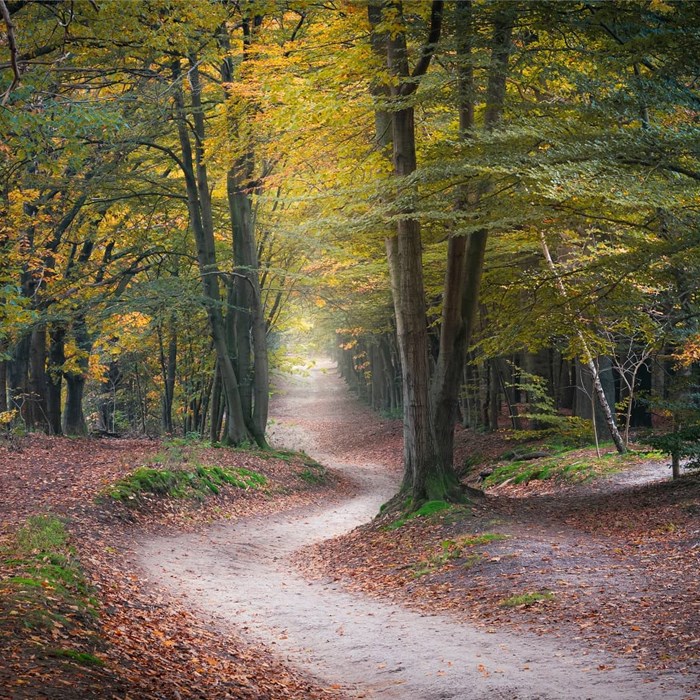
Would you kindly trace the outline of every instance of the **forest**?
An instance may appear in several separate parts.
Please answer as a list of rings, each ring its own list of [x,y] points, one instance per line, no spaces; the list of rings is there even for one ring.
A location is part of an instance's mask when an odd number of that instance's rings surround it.
[[[337,428],[338,445],[375,420],[378,438],[353,446],[401,468],[384,513],[431,515],[432,506],[485,508],[483,492],[502,473],[507,487],[549,474],[551,451],[585,449],[599,460],[654,455],[676,482],[700,464],[700,82],[700,2],[674,0],[0,0],[0,446],[8,455],[46,445],[62,464],[81,459],[73,445],[88,445],[92,489],[111,488],[117,500],[141,499],[119,481],[126,464],[107,466],[113,445],[124,445],[137,463],[189,463],[197,475],[166,487],[177,493],[259,488],[267,482],[289,489],[289,459],[307,488],[329,488],[329,478],[305,453],[279,452],[279,445],[314,452],[307,439],[289,445],[285,388],[314,377],[332,392],[344,391],[319,372],[336,372],[369,413]],[[308,433],[329,431],[321,399],[309,387],[295,414]],[[327,547],[346,566],[368,543],[362,536]],[[466,558],[467,546],[444,530],[441,565]],[[58,475],[48,457],[36,456],[41,500]],[[497,446],[524,461],[521,475],[492,463]],[[253,463],[213,467],[215,449]],[[270,688],[219,697],[279,697]],[[656,493],[643,502],[664,509],[666,496]],[[317,697],[294,676],[298,697]],[[150,443],[164,445],[166,457],[153,457]],[[332,461],[340,454],[337,444],[322,451]]]
[[[5,423],[15,429],[72,435],[89,433],[198,434],[211,440],[265,445],[270,371],[288,365],[302,338],[336,354],[346,377],[377,410],[399,413],[406,403],[411,461],[450,464],[452,424],[497,431],[503,413],[515,429],[566,421],[570,430],[597,432],[624,451],[631,428],[658,423],[692,441],[695,416],[693,374],[698,344],[696,291],[698,146],[698,6],[689,2],[363,3],[265,2],[113,3],[4,2],[6,48],[2,74],[2,309],[0,408]]]

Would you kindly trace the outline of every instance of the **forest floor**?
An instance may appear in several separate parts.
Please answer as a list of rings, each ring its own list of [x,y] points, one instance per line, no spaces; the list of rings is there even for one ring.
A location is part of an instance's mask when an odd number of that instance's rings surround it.
[[[16,595],[24,564],[3,556],[0,608],[0,697],[14,698],[442,698],[700,698],[700,583],[697,576],[700,541],[700,485],[691,476],[670,484],[665,464],[632,459],[623,472],[577,484],[552,480],[497,486],[468,508],[455,508],[400,523],[373,517],[398,485],[402,438],[398,421],[382,420],[352,399],[330,368],[286,381],[275,400],[272,439],[290,449],[302,449],[334,470],[327,477],[296,461],[197,447],[196,459],[208,464],[234,463],[265,474],[273,485],[264,490],[225,491],[201,505],[157,498],[131,506],[94,501],[107,485],[164,450],[157,441],[104,440],[74,441],[32,437],[0,449],[0,504],[3,546],[11,551],[14,534],[33,514],[51,512],[64,521],[100,605],[99,620],[86,615],[47,581],[41,593],[51,613],[28,625],[36,599]],[[510,449],[501,435],[485,436],[463,431],[457,437],[463,459],[478,451],[486,460]],[[170,448],[170,459],[193,460],[190,446]]]
[[[205,530],[212,523],[302,507],[311,509],[329,494],[343,493],[344,482],[285,454],[265,458],[253,453],[144,439],[69,439],[32,435],[0,444],[0,699],[123,699],[138,700],[194,698],[326,698],[332,695],[277,659],[264,647],[246,642],[233,632],[222,635],[168,594],[152,586],[136,563],[131,548],[135,539],[173,531]],[[189,464],[245,467],[268,478],[263,489],[222,488],[218,495],[211,494],[204,502],[190,498],[171,499],[145,494],[123,504],[104,496],[111,485],[143,465],[185,469]],[[56,524],[66,529],[69,540],[64,544],[56,534]]]

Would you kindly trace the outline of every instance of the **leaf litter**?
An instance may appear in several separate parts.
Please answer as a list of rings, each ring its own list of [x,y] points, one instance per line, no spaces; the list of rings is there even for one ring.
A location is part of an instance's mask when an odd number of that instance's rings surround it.
[[[700,642],[700,615],[698,571],[700,488],[697,478],[638,483],[619,475],[585,485],[532,484],[496,488],[469,512],[444,512],[430,518],[414,519],[391,531],[383,518],[303,552],[296,561],[310,576],[329,577],[352,589],[430,612],[440,611],[492,631],[505,628],[578,641],[611,654],[601,671],[615,667],[615,658],[631,658],[645,671],[672,669],[697,677]],[[142,508],[94,502],[105,487],[155,455],[162,446],[153,440],[66,440],[33,435],[10,446],[0,446],[1,542],[6,547],[25,519],[37,513],[52,513],[63,518],[101,606],[99,623],[67,608],[41,633],[24,624],[25,610],[1,602],[0,635],[5,652],[0,679],[10,698],[321,698],[339,696],[339,687],[324,688],[280,662],[269,651],[215,631],[177,598],[141,579],[129,554],[135,533],[196,529],[223,518],[232,519],[313,504],[331,493],[349,494],[353,487],[339,478],[321,486],[298,479],[300,465],[226,450],[198,450],[198,460],[217,465],[228,454],[236,465],[262,472],[276,485],[274,491],[224,492],[201,504],[154,497]],[[346,461],[378,463],[397,471],[400,461],[401,431],[398,421],[374,420],[363,410],[351,415],[353,430],[339,434],[332,416],[294,412],[300,447],[312,445],[317,454],[332,454]],[[459,459],[472,450],[496,454],[504,448],[499,435],[486,436],[458,430]],[[500,535],[450,555],[448,542],[490,533]],[[105,664],[79,664],[60,650],[87,651]],[[3,583],[16,573],[11,562],[2,560]],[[507,607],[503,601],[522,595],[528,602]]]
[[[313,503],[339,484],[332,476],[323,484],[310,483],[298,477],[306,465],[299,459],[266,457],[232,450],[189,446],[183,449],[185,462],[192,457],[205,464],[243,467],[267,476],[270,488],[255,490],[225,488],[202,503],[192,499],[166,499],[146,494],[137,507],[99,497],[108,486],[145,463],[151,462],[164,449],[160,441],[127,439],[65,439],[34,435],[0,446],[0,545],[7,554],[1,558],[0,639],[4,655],[0,670],[0,698],[131,698],[135,700],[164,698],[326,698],[338,696],[334,689],[324,689],[276,659],[263,647],[253,647],[232,635],[223,638],[174,598],[142,579],[129,554],[136,533],[197,529],[217,520],[269,513]],[[11,555],[15,535],[29,517],[48,512],[66,524],[72,546],[98,601],[99,617],[83,615],[47,586],[37,604],[7,595],[22,573]],[[49,620],[34,625],[32,616],[43,606],[51,607]]]

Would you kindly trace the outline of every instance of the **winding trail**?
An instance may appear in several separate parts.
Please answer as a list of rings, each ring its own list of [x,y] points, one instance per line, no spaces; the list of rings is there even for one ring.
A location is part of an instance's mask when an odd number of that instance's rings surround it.
[[[362,409],[350,396],[329,365],[315,369],[308,378],[291,380],[274,405],[275,423],[272,438],[276,444],[306,451],[320,461],[341,472],[357,485],[351,499],[324,502],[311,512],[307,509],[216,525],[203,532],[148,539],[139,543],[137,556],[148,578],[182,596],[188,605],[210,619],[223,634],[232,628],[268,645],[278,656],[329,686],[342,689],[348,697],[422,700],[455,699],[551,700],[560,699],[679,699],[692,697],[678,676],[645,677],[626,661],[596,655],[572,642],[565,648],[559,640],[500,631],[489,633],[438,615],[430,616],[348,592],[334,582],[307,582],[290,562],[300,548],[346,531],[370,519],[397,488],[398,474],[379,465],[342,463],[333,452],[328,430],[347,436]],[[313,424],[323,425],[323,431],[314,432]]]

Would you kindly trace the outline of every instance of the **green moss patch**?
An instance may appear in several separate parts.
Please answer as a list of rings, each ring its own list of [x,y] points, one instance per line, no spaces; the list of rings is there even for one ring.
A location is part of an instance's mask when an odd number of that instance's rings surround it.
[[[73,649],[67,649],[60,648],[56,649],[48,649],[46,653],[49,656],[59,658],[63,658],[74,662],[84,666],[102,667],[106,664],[103,660],[93,654],[86,652],[77,651]]]
[[[464,505],[451,503],[444,501],[435,500],[426,502],[418,509],[402,516],[385,526],[384,529],[389,530],[395,530],[416,519],[431,519],[435,517],[456,517],[460,518],[465,517],[469,512],[468,507]]]
[[[414,576],[418,577],[433,573],[448,563],[463,560],[462,564],[467,568],[471,568],[483,560],[484,556],[482,553],[470,551],[475,547],[506,539],[509,536],[498,533],[483,533],[466,535],[455,539],[445,539],[440,544],[440,551],[419,563],[414,569]]]
[[[78,650],[66,649],[67,654],[89,654],[101,645],[96,627],[98,608],[93,589],[84,572],[70,543],[64,523],[56,517],[49,514],[30,517],[0,553],[3,570],[9,574],[0,585],[0,614],[2,631],[13,630],[14,639],[27,638],[46,653],[43,644],[63,638],[70,642],[70,646],[79,646]]]
[[[144,494],[150,494],[174,498],[194,498],[202,500],[212,494],[219,494],[222,487],[228,486],[243,489],[254,489],[261,488],[267,484],[267,478],[257,472],[241,467],[206,466],[199,464],[190,469],[170,469],[151,467],[141,467],[108,488],[104,495],[117,501],[126,502],[136,500]]]
[[[555,597],[553,593],[549,591],[545,591],[541,592],[529,592],[508,597],[498,602],[499,606],[512,608],[519,607],[528,607],[536,603],[546,601],[553,600]]]
[[[526,484],[532,481],[553,480],[568,483],[579,483],[618,472],[640,456],[633,454],[619,455],[615,453],[604,454],[598,457],[588,451],[572,450],[555,455],[534,460],[518,460],[496,466],[491,474],[485,478],[484,484],[486,488],[505,483]]]
[[[316,463],[312,464],[306,464],[304,468],[296,474],[298,477],[309,484],[314,485],[320,485],[325,484],[328,480],[328,471],[323,465]]]

